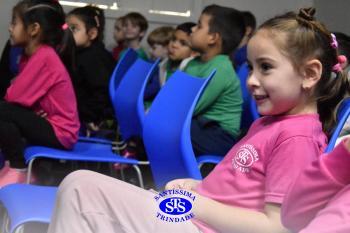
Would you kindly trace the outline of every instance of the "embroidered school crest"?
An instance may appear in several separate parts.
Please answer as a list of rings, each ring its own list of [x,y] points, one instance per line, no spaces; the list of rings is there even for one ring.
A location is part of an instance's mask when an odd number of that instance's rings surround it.
[[[251,171],[251,168],[254,163],[255,162],[259,160],[259,157],[257,152],[253,146],[249,144],[243,144],[236,153],[232,160],[232,164],[235,170],[236,169],[240,171],[240,172],[247,173]]]

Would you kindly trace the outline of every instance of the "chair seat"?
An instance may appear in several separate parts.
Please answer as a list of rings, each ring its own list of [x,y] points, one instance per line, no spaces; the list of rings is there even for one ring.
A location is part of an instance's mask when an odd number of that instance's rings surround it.
[[[132,165],[136,165],[140,162],[135,159],[125,158],[117,154],[112,151],[112,145],[95,143],[83,142],[79,142],[75,144],[72,150],[63,150],[40,146],[31,146],[26,148],[24,155],[25,159],[27,163],[35,158],[40,157],[65,160],[85,161],[96,162],[103,162],[120,163]]]
[[[11,222],[10,228],[10,232],[14,232],[16,228],[23,224],[27,222],[34,222],[49,223],[50,221],[54,206],[57,191],[57,187],[40,186],[32,185],[16,184],[12,184],[4,187],[0,189],[0,199],[3,205],[7,210],[8,215]]]

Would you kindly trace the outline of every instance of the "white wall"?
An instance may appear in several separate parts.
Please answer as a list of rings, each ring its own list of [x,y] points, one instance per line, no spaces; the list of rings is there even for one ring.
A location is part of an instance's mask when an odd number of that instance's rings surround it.
[[[278,14],[284,13],[288,11],[294,11],[302,7],[308,7],[313,6],[313,0],[203,0],[203,6],[216,3],[215,4],[232,7],[241,10],[248,10],[252,12],[256,17],[258,25],[259,24],[272,17]]]
[[[12,8],[15,4],[18,1],[10,0],[0,0],[0,55],[2,52],[2,50],[7,41],[9,37],[8,28],[11,18],[12,12]]]
[[[349,16],[350,6],[350,1],[348,0],[334,0],[330,1],[322,0],[314,0],[316,9],[316,14],[317,18],[325,24],[330,30],[343,32],[349,35],[350,35],[350,20]]]
[[[156,27],[162,25],[170,25],[175,26],[180,23],[187,21],[192,21],[196,22],[203,7],[209,4],[216,4],[233,7],[240,10],[250,10],[257,18],[258,24],[275,15],[283,13],[287,11],[300,9],[300,7],[315,6],[317,10],[317,17],[333,30],[341,31],[350,34],[350,20],[346,17],[350,8],[350,0],[334,0],[330,1],[322,0],[117,0],[120,4],[121,10],[114,11],[110,10],[106,10],[106,29],[105,38],[107,47],[113,46],[113,39],[112,35],[114,22],[115,18],[121,16],[130,11],[140,11],[150,22],[149,32]],[[17,1],[15,0],[0,0],[0,52],[8,38],[8,33],[7,29],[11,16],[11,10],[13,6]],[[148,12],[149,8],[153,8],[165,10],[183,10],[184,6],[190,9],[192,13],[190,17],[169,16],[151,14]],[[87,0],[84,2],[99,2],[105,4],[111,4],[114,0]],[[73,8],[65,7],[65,10],[68,11]],[[144,39],[143,45],[147,45]],[[169,9],[164,9],[169,5]]]

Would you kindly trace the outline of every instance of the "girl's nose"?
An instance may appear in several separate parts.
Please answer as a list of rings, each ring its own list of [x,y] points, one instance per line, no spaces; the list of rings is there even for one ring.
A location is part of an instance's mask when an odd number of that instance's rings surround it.
[[[249,76],[248,74],[247,82],[246,84],[249,90],[251,90],[255,88],[260,86],[260,83],[258,79],[254,73],[255,72],[250,72]]]

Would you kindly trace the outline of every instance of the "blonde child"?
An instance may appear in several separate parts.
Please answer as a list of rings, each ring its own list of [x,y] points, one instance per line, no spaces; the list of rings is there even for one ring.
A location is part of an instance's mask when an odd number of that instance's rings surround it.
[[[122,230],[129,232],[199,232],[205,233],[220,232],[288,233],[287,229],[282,226],[280,212],[281,204],[290,185],[305,165],[318,157],[325,147],[327,139],[322,130],[321,120],[326,133],[334,122],[333,115],[329,109],[343,97],[345,90],[339,87],[345,82],[342,75],[332,79],[333,66],[338,63],[336,52],[331,46],[332,40],[330,34],[325,31],[319,31],[309,24],[307,10],[303,10],[300,14],[289,13],[265,22],[252,37],[248,44],[248,57],[250,72],[248,83],[249,89],[257,103],[259,112],[264,116],[254,122],[246,136],[238,142],[208,176],[204,180],[180,179],[169,182],[165,189],[182,189],[195,195],[192,208],[194,220],[174,223],[164,222],[156,218],[157,204],[154,198],[155,194],[120,181],[87,171],[79,171],[67,177],[60,186],[55,211],[49,229],[49,233],[78,232],[118,232]],[[200,22],[206,22],[210,23],[210,15],[202,13]]]
[[[19,73],[12,82],[6,93],[5,101],[0,103],[0,147],[8,163],[0,170],[0,186],[17,182],[24,182],[26,175],[26,165],[23,157],[24,149],[27,144],[53,147],[63,149],[70,149],[78,139],[79,122],[75,97],[68,71],[73,71],[72,54],[74,50],[74,40],[70,31],[64,21],[64,13],[58,2],[38,3],[34,1],[23,0],[17,3],[13,9],[12,21],[9,30],[12,45],[23,47],[24,53],[21,59]]]
[[[153,76],[149,82],[146,88],[144,98],[147,102],[145,104],[147,109],[149,104],[154,98],[158,92],[160,88],[160,84],[166,73],[163,67],[166,63],[168,59],[168,46],[174,32],[174,28],[167,26],[162,26],[164,27],[159,27],[155,29],[148,35],[147,40],[150,47],[150,59],[153,60],[160,59],[159,70],[158,75]]]

